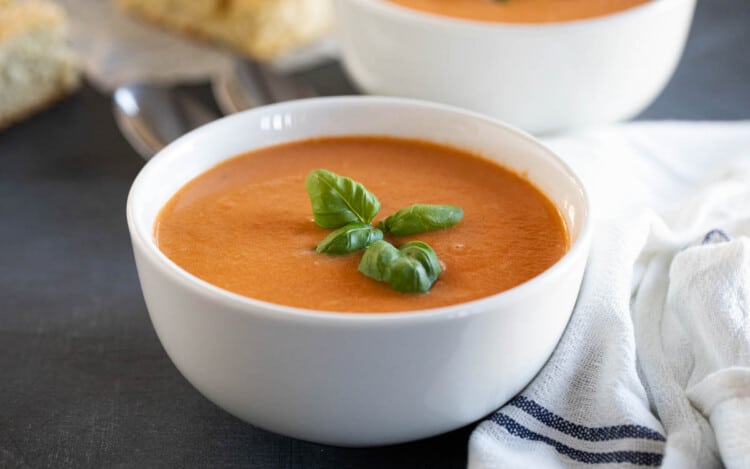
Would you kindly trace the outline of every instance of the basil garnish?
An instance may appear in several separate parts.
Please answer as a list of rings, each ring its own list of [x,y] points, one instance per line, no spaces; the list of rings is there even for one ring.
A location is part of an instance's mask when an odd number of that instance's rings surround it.
[[[420,241],[409,242],[397,249],[389,243],[381,240],[374,243],[365,251],[359,266],[359,271],[375,280],[383,281],[396,290],[404,293],[425,292],[429,290],[440,274],[441,270],[436,254],[428,244]]]
[[[383,238],[383,232],[369,224],[357,223],[351,223],[334,231],[321,241],[316,247],[316,251],[320,253],[335,254],[344,254],[354,252],[366,248],[374,242]]]
[[[373,243],[365,252],[359,264],[359,271],[365,275],[379,281],[386,281],[388,268],[393,262],[393,261],[401,256],[401,252],[391,244],[386,241],[380,240]]]
[[[423,265],[413,258],[403,256],[398,258],[390,265],[386,281],[390,287],[403,293],[420,293],[427,292],[431,287],[433,282],[429,277],[426,272]]]
[[[399,236],[403,236],[441,229],[450,227],[458,223],[463,216],[463,211],[460,207],[445,205],[414,204],[414,205],[399,210],[395,213],[387,218],[379,224],[379,228],[387,233]]]
[[[436,254],[432,248],[427,243],[420,241],[412,241],[406,243],[399,248],[399,250],[403,255],[414,259],[420,263],[424,268],[428,276],[433,283],[437,279],[441,272],[441,267]]]
[[[361,184],[349,178],[337,175],[327,170],[318,169],[309,173],[306,179],[306,186],[311,202],[315,223],[324,228],[338,228],[353,222],[366,224],[371,222],[380,209],[380,204],[377,198],[372,194]]]
[[[379,223],[377,229],[370,224],[380,209],[380,204],[376,196],[368,191],[361,183],[322,169],[309,172],[305,185],[311,201],[315,223],[324,228],[337,228],[317,245],[316,252],[334,255],[351,253],[366,248],[359,265],[359,271],[370,278],[388,283],[394,289],[404,293],[428,291],[441,273],[441,266],[433,249],[426,243],[419,241],[407,242],[398,249],[383,239],[384,233],[402,236],[450,227],[459,222],[463,216],[463,210],[457,206],[416,204],[398,211]]]

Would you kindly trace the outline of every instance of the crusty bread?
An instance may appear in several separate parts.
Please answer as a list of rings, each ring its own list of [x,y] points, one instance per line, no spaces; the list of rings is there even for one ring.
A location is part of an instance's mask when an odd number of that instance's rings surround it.
[[[74,54],[67,44],[65,35],[66,19],[62,9],[51,3],[39,0],[24,2],[15,2],[11,0],[0,0],[0,129],[43,109],[68,95],[77,88],[80,82],[78,64]]]
[[[329,28],[331,15],[330,0],[118,0],[119,4],[124,10],[163,26],[203,38],[223,43],[240,52],[260,60],[271,59],[289,50],[318,38]]]

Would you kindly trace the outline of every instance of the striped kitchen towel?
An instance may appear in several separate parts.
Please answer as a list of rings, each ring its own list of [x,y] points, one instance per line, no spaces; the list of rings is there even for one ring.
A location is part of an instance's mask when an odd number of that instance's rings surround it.
[[[578,302],[561,342],[544,368],[524,391],[481,423],[471,436],[469,451],[470,469],[513,468],[582,467],[750,468],[750,123],[633,123],[584,131],[546,140],[579,172],[589,191],[595,216],[595,232],[591,256]]]

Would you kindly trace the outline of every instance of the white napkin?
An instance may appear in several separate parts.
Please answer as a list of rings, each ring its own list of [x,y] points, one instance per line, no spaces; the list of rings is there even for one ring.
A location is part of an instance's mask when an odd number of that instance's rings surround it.
[[[595,215],[595,235],[589,264],[576,308],[560,344],[536,379],[517,397],[479,425],[470,438],[469,468],[586,467],[660,466],[670,468],[750,468],[750,194],[750,122],[724,123],[664,123],[631,124],[588,130],[546,140],[578,171],[589,190]]]

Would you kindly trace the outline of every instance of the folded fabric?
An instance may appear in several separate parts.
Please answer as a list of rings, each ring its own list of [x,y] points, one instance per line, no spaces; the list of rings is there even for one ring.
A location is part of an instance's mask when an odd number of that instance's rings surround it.
[[[660,466],[670,468],[750,467],[750,193],[750,123],[688,123],[666,122],[629,124],[589,130],[546,140],[581,176],[589,191],[595,218],[595,234],[589,264],[577,305],[561,342],[541,372],[522,393],[480,424],[472,435],[469,448],[469,468]]]

